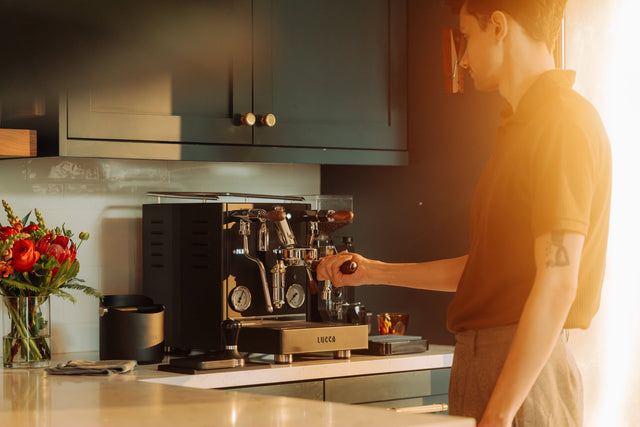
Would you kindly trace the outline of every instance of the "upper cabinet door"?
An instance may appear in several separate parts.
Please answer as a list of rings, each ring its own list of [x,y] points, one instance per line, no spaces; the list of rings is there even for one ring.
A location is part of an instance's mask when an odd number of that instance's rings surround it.
[[[241,123],[241,116],[252,111],[251,40],[252,0],[184,1],[179,7],[150,11],[148,21],[141,22],[140,37],[132,46],[117,46],[113,60],[108,66],[113,67],[114,73],[103,73],[104,67],[96,71],[95,80],[101,83],[89,85],[88,89],[71,91],[67,98],[68,118],[67,138],[84,139],[239,144],[252,144],[252,128]],[[151,64],[135,60],[141,51],[154,58]]]
[[[407,164],[406,112],[406,1],[397,0],[176,0],[158,3],[141,14],[138,25],[126,30],[127,41],[113,40],[113,48],[82,81],[81,89],[72,89],[60,104],[60,154],[72,156],[151,158],[193,160],[363,164]],[[256,124],[241,119],[248,114]]]
[[[268,114],[275,116],[275,126],[271,127],[258,123],[254,130],[254,143],[259,145],[396,150],[406,150],[406,5],[404,1],[384,0],[335,0],[313,1],[289,0],[254,0],[254,19],[254,112],[259,119]]]

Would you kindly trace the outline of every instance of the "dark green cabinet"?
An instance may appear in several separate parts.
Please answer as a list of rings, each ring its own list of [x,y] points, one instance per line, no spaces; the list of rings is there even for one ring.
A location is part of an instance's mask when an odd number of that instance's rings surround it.
[[[274,396],[290,397],[323,401],[324,399],[324,385],[322,380],[315,381],[309,381],[282,383],[257,386],[250,386],[226,389],[230,391],[234,391]]]
[[[167,22],[171,17],[167,16],[147,25],[149,32],[158,31],[159,42],[147,41],[144,47],[157,46],[161,53],[168,55],[166,60],[158,59],[157,68],[146,67],[132,60],[129,65],[124,54],[120,64],[114,64],[115,76],[105,75],[100,69],[96,70],[95,83],[80,89],[69,91],[66,99],[67,125],[66,137],[70,140],[87,140],[86,144],[99,140],[177,143],[204,143],[249,144],[252,138],[251,127],[242,126],[238,115],[252,111],[251,0],[227,0],[212,2],[201,2],[189,0],[184,5],[176,3],[174,22]],[[175,48],[161,46],[174,41]],[[164,15],[172,13],[165,9]]]
[[[420,406],[436,404],[448,404],[448,393],[450,368],[435,369],[356,376],[351,377],[329,378],[322,380],[294,382],[233,388],[226,390],[279,396],[296,397],[316,400],[390,408],[398,408]]]
[[[403,164],[407,163],[406,128],[406,2],[402,0],[225,0],[208,9],[207,2],[197,2],[199,18],[206,17],[212,31],[197,31],[199,48],[194,50],[198,58],[188,56],[191,40],[183,41],[186,52],[183,59],[156,72],[146,69],[142,74],[115,76],[109,84],[95,85],[87,89],[70,91],[61,105],[67,120],[61,120],[61,154],[70,155],[160,158],[167,159],[357,164]],[[256,125],[243,124],[242,117],[248,112],[256,116]],[[267,126],[260,121],[268,114],[275,118],[275,126]]]
[[[274,0],[254,2],[254,111],[258,114],[274,113],[278,120],[274,128],[257,127],[254,131],[254,143],[262,145],[275,145],[393,150],[406,150],[405,30],[406,12],[402,1],[388,0],[333,0],[325,1]]]

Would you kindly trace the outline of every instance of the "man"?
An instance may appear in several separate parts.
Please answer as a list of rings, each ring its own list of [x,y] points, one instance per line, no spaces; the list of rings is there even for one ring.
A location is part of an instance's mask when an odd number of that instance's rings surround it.
[[[465,0],[460,11],[460,28],[467,45],[459,65],[468,71],[479,91],[498,90],[507,103],[492,155],[480,179],[472,205],[469,254],[459,258],[412,264],[393,264],[370,260],[356,254],[343,253],[322,260],[317,270],[319,280],[331,280],[334,285],[384,284],[456,292],[448,311],[447,327],[457,335],[449,396],[450,414],[476,417],[479,427],[512,426],[578,426],[582,424],[582,380],[561,332],[566,328],[587,328],[598,307],[603,277],[608,231],[611,180],[611,155],[607,136],[596,110],[571,88],[576,74],[555,69],[552,51],[567,0]],[[351,258],[360,264],[354,275],[342,275],[338,266]]]

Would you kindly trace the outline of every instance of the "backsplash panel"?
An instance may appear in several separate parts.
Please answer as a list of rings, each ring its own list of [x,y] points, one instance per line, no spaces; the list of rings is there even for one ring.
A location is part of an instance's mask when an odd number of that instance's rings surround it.
[[[320,194],[320,167],[316,165],[276,164],[260,164],[65,158],[64,157],[0,160],[0,197],[9,202],[19,217],[36,208],[41,211],[48,225],[67,225],[76,235],[82,231],[89,231],[91,238],[82,244],[78,255],[81,265],[79,277],[105,294],[128,294],[141,293],[142,283],[141,261],[142,257],[141,226],[142,204],[156,202],[158,198],[145,195],[150,191],[199,191],[240,192],[285,195]],[[74,292],[78,302],[74,304],[54,297],[52,301],[52,349],[54,353],[84,351],[97,351],[99,346],[98,301]],[[8,224],[3,211],[0,216],[0,225]]]

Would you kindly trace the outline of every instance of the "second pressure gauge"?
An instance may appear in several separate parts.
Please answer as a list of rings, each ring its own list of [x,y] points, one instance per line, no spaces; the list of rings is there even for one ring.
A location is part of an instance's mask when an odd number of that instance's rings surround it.
[[[292,284],[287,290],[285,295],[287,304],[291,307],[295,309],[300,308],[304,304],[305,300],[305,291],[303,287],[299,284]]]

